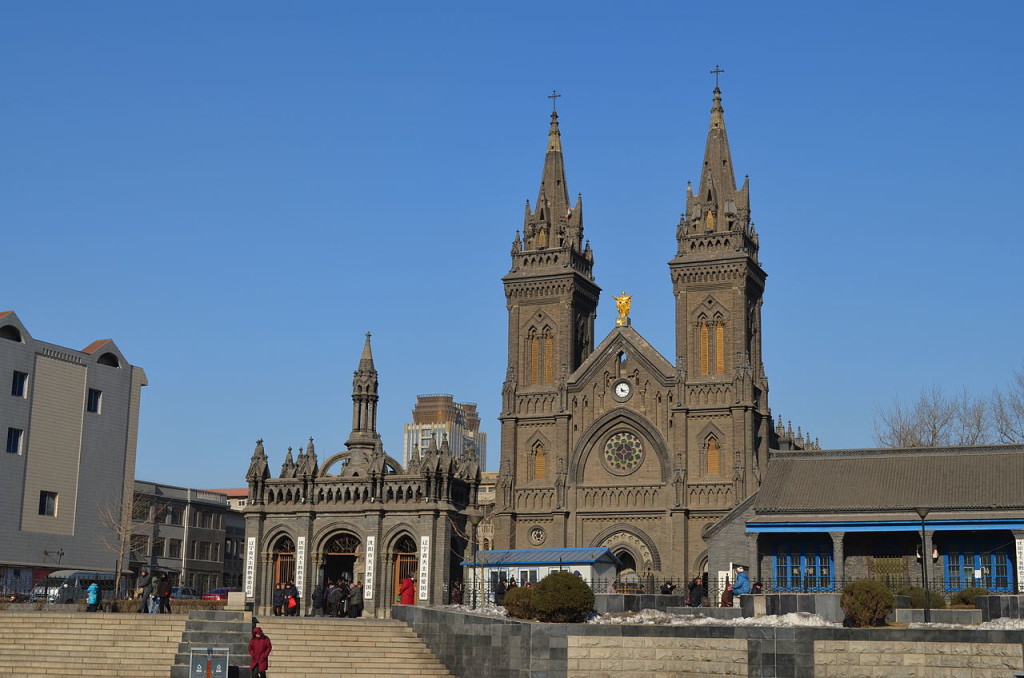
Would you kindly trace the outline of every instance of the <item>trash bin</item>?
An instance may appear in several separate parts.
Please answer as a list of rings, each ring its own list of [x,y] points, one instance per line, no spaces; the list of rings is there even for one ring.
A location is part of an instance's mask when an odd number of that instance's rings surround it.
[[[229,678],[229,668],[230,648],[224,647],[212,647],[190,646],[189,678]]]

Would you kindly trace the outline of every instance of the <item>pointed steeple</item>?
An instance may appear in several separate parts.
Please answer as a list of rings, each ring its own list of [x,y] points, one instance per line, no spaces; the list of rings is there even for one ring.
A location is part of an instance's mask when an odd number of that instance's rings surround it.
[[[378,374],[374,366],[371,348],[371,335],[367,331],[364,345],[357,369],[354,373],[352,397],[353,405],[352,428],[349,438],[345,444],[350,451],[362,451],[364,454],[352,454],[350,464],[359,459],[369,459],[379,439],[376,429],[376,421],[378,397]]]
[[[371,333],[366,331],[365,341],[358,368],[359,371],[375,371],[371,348]]]
[[[557,111],[552,111],[542,175],[535,208],[531,211],[530,204],[527,200],[523,231],[524,235],[522,249],[526,251],[570,249],[576,252],[582,252],[582,200],[580,196],[574,206],[570,201],[565,174],[563,153]]]
[[[748,180],[745,179],[743,187],[737,190],[730,148],[725,124],[721,89],[716,85],[713,94],[713,103],[699,186],[695,194],[691,185],[687,186],[687,207],[681,224],[680,235],[703,235],[716,232],[739,232],[749,236],[749,211]]]

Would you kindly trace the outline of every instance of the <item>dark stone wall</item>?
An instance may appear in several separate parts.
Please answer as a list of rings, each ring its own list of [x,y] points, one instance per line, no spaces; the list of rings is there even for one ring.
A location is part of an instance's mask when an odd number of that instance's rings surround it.
[[[838,627],[782,627],[549,624],[525,622],[418,606],[396,606],[392,611],[393,617],[409,624],[424,640],[429,648],[460,678],[561,678],[567,675],[567,649],[569,635],[624,637],[725,638],[746,639],[748,651],[749,678],[815,678],[814,643],[821,640],[842,641],[870,641],[878,643],[907,643],[966,644],[1003,643],[1020,645],[1024,652],[1024,632],[974,629],[901,629],[885,628],[855,629]]]

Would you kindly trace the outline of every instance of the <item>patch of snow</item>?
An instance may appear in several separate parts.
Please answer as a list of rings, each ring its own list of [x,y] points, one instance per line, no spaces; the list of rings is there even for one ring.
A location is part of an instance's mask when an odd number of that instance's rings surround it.
[[[587,623],[620,625],[624,624],[647,625],[702,626],[751,626],[774,627],[823,627],[836,625],[816,615],[805,613],[793,613],[778,615],[725,619],[695,615],[675,615],[653,609],[645,609],[639,612],[612,613],[604,615],[596,615],[586,621]]]

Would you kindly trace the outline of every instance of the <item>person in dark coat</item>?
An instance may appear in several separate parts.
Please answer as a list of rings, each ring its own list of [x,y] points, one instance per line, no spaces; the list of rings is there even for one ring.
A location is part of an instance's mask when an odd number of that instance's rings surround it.
[[[411,577],[408,577],[402,580],[399,590],[399,602],[404,605],[410,605],[414,604],[415,594],[415,585]]]
[[[358,580],[350,589],[350,593],[348,601],[348,617],[353,618],[357,618],[361,616],[364,602],[364,594],[362,582]]]
[[[170,602],[171,598],[171,583],[167,574],[164,573],[160,575],[156,594],[158,598],[158,613],[172,613]]]
[[[284,586],[285,604],[284,611],[286,616],[298,616],[300,607],[299,604],[299,594],[294,582],[290,581]]]
[[[343,608],[344,592],[342,588],[336,584],[332,584],[329,590],[327,607],[328,615],[332,617],[339,617]]]
[[[671,580],[667,580],[660,586],[660,593],[664,595],[668,595],[672,594],[676,587]]]
[[[310,616],[323,616],[324,612],[323,608],[325,599],[323,587],[318,583],[314,588],[310,596],[311,608]]]
[[[267,678],[268,661],[272,648],[271,640],[263,633],[261,628],[257,626],[252,629],[252,637],[248,645],[248,650],[251,659],[250,668],[253,678]]]
[[[702,577],[699,575],[692,580],[688,586],[688,593],[687,604],[691,607],[699,607],[703,606],[703,600],[704,592],[703,588]]]
[[[273,613],[274,616],[282,616],[285,603],[285,595],[282,583],[278,582],[275,586],[272,597]]]
[[[144,570],[139,573],[138,581],[140,584],[140,604],[137,613],[145,613],[149,612],[148,606],[150,597],[152,593],[151,577],[147,571]]]

